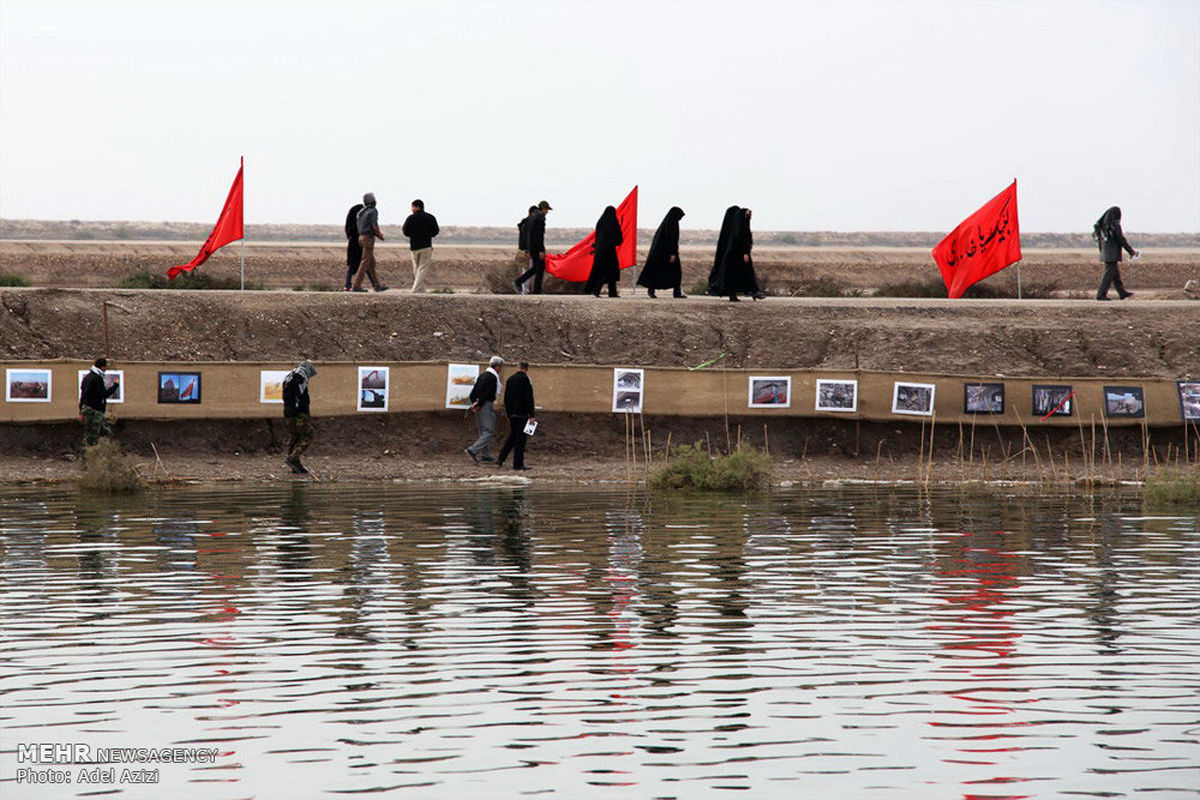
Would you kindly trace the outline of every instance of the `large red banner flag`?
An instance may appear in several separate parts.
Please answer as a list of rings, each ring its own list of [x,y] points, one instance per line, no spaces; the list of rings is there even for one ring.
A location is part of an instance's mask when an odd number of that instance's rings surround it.
[[[546,254],[546,269],[550,274],[567,281],[582,282],[588,279],[592,265],[592,252],[595,236],[594,230],[578,243],[562,254]],[[635,265],[637,261],[637,207],[638,189],[636,185],[616,209],[618,219],[622,232],[622,243],[617,249],[618,263],[621,270]]]
[[[1020,246],[1016,183],[1015,178],[1011,185],[997,195],[960,224],[933,249],[932,255],[940,270],[950,298],[960,298],[968,287],[1020,260],[1022,256]]]
[[[214,228],[197,255],[188,263],[170,268],[166,273],[169,279],[173,279],[183,272],[190,271],[203,263],[218,249],[229,243],[243,238],[243,178],[244,162],[243,158],[222,210]]]

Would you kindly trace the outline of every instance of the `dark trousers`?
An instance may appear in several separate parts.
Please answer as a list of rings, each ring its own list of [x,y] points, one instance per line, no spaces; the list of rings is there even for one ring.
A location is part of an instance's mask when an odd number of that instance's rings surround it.
[[[502,465],[509,453],[513,453],[513,469],[521,469],[524,465],[524,459],[527,436],[524,432],[524,428],[530,418],[522,416],[509,416],[510,429],[509,434],[497,458],[498,465]]]
[[[1111,262],[1105,262],[1105,271],[1101,283],[1097,292],[1097,299],[1107,296],[1110,286],[1116,289],[1118,296],[1123,298],[1128,294],[1124,287],[1119,271],[1119,262],[1113,261]]]
[[[522,284],[531,277],[534,279],[533,294],[542,294],[542,285],[545,269],[545,262],[544,257],[540,257],[532,253],[529,259],[530,265],[528,269],[517,278],[516,283]]]
[[[345,289],[349,290],[352,286],[352,281],[361,263],[362,255],[362,249],[357,238],[348,239],[347,254],[347,271],[345,279]]]

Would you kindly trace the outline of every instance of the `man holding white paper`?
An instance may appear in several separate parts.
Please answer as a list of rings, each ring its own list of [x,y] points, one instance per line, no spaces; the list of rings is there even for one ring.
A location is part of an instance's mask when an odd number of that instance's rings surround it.
[[[523,463],[527,436],[532,434],[537,425],[533,389],[528,374],[529,362],[521,361],[516,372],[507,379],[503,395],[506,414],[510,423],[510,432],[497,458],[497,467],[501,467],[511,450],[513,456],[513,470],[526,470],[531,469]]]

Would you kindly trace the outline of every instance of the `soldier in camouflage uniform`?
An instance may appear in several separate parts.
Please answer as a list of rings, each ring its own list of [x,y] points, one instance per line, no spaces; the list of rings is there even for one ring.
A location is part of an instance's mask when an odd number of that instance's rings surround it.
[[[285,462],[292,472],[298,474],[307,474],[308,470],[300,463],[300,457],[312,442],[314,431],[310,414],[310,398],[308,390],[308,379],[316,375],[317,371],[311,361],[305,360],[286,376],[283,383],[284,416],[289,435],[287,455]]]
[[[106,385],[105,371],[108,361],[102,357],[96,359],[92,367],[82,380],[80,387],[80,418],[84,425],[84,446],[89,447],[95,445],[100,439],[112,435],[106,417],[107,400],[119,389],[119,384],[115,383],[111,386]]]

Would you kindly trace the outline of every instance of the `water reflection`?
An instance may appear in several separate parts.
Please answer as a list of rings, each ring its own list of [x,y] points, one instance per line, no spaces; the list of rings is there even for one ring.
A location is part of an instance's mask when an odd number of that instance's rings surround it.
[[[707,797],[741,789],[757,797],[1197,796],[1200,783],[1200,643],[1200,522],[1195,515],[1146,515],[1135,494],[966,498],[893,489],[791,492],[746,499],[633,497],[618,492],[295,485],[278,488],[176,490],[130,501],[83,499],[59,492],[20,490],[0,494],[0,587],[5,607],[0,671],[0,795],[73,798],[98,789],[123,797],[288,798],[359,794],[405,797],[508,797],[569,792],[582,797]],[[35,786],[15,783],[20,743],[61,741],[124,747],[217,747],[215,764],[162,764],[159,786]]]

